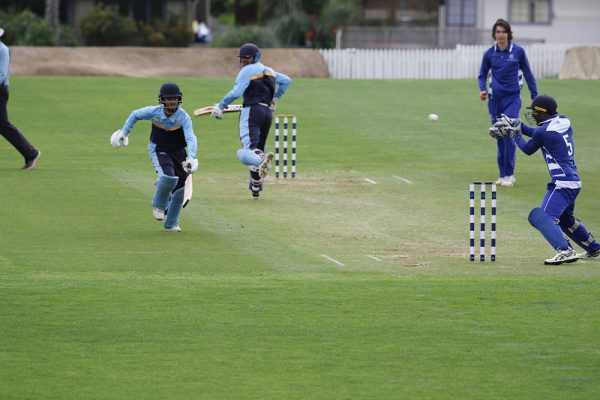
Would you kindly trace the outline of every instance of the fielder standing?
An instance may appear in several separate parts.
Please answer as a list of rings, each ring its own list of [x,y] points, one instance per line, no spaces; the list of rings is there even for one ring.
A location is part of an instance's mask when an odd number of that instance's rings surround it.
[[[15,147],[24,158],[25,163],[21,169],[28,170],[34,168],[41,155],[40,151],[34,148],[21,132],[9,121],[7,110],[7,105],[9,98],[9,88],[10,52],[7,46],[0,41],[0,133],[11,145]],[[0,37],[4,35],[4,30],[0,27]]]
[[[243,108],[240,115],[239,126],[239,131],[242,148],[237,151],[237,155],[240,161],[249,167],[249,188],[254,198],[259,197],[259,193],[263,188],[263,179],[269,170],[271,162],[274,156],[272,152],[266,153],[266,142],[272,121],[272,113],[275,109],[277,102],[286,91],[291,82],[290,78],[284,74],[275,71],[259,62],[260,56],[259,48],[250,42],[240,47],[239,54],[241,69],[237,77],[232,90],[217,104],[213,108],[211,116],[217,119],[221,119],[225,108],[239,97],[243,95]]]
[[[198,168],[198,160],[196,159],[197,139],[194,133],[190,116],[183,108],[179,107],[182,102],[182,94],[178,86],[174,83],[166,83],[161,86],[158,97],[159,105],[146,107],[135,110],[130,114],[123,127],[112,134],[110,141],[115,148],[128,145],[128,136],[135,123],[140,120],[152,120],[152,126],[148,151],[158,177],[155,194],[152,203],[154,217],[158,220],[164,220],[164,229],[175,232],[180,232],[179,217],[183,206],[185,182],[189,174],[194,173]]]
[[[526,116],[529,122],[538,126],[533,127],[521,123],[520,119],[514,119],[503,115],[490,130],[491,137],[504,136],[511,140],[527,155],[532,155],[540,148],[552,180],[547,186],[547,191],[540,207],[534,208],[530,213],[528,219],[531,225],[540,231],[545,238],[558,253],[554,257],[545,260],[545,264],[555,265],[577,261],[579,258],[600,260],[600,245],[586,229],[582,222],[573,216],[576,200],[582,187],[574,157],[575,149],[572,126],[567,116],[557,114],[557,102],[551,96],[541,95],[534,99]],[[576,254],[563,233],[584,249],[584,253]],[[532,138],[528,141],[524,140],[522,135]]]
[[[511,42],[513,38],[510,24],[502,19],[498,19],[492,27],[492,36],[497,42],[484,53],[478,78],[480,99],[484,101],[489,98],[488,103],[488,108],[492,124],[496,123],[496,118],[503,114],[513,118],[518,118],[522,103],[520,95],[524,76],[533,100],[537,95],[537,88],[534,76],[530,69],[527,57],[523,48]],[[516,149],[515,143],[509,138],[497,138],[497,160],[499,171],[499,178],[495,183],[501,186],[512,187],[516,181],[514,174],[515,167]],[[486,80],[491,69],[489,89]]]

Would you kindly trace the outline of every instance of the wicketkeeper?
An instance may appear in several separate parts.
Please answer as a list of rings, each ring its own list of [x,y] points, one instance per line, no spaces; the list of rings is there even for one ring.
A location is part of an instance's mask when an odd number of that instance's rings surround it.
[[[184,187],[187,177],[198,169],[198,162],[196,158],[197,146],[197,139],[194,133],[191,119],[187,112],[180,107],[183,95],[176,83],[166,83],[161,86],[158,97],[159,105],[155,106],[149,106],[135,110],[130,114],[123,127],[112,134],[110,141],[113,147],[118,148],[122,146],[127,147],[129,141],[128,136],[135,123],[139,120],[152,120],[152,125],[148,150],[158,177],[156,184],[156,190],[152,203],[154,217],[158,220],[164,221],[164,229],[175,232],[180,232],[179,217],[183,206],[184,196]]]
[[[544,237],[557,252],[556,256],[545,260],[545,264],[555,265],[573,262],[579,259],[600,259],[600,245],[579,219],[573,215],[576,201],[582,187],[574,157],[575,151],[572,126],[568,117],[557,113],[557,103],[551,96],[541,95],[534,99],[526,116],[528,121],[537,127],[522,124],[520,120],[503,115],[490,129],[490,136],[495,138],[502,137],[512,138],[518,147],[527,155],[531,155],[540,150],[551,177],[551,182],[547,184],[547,190],[540,207],[533,208],[528,217],[530,224],[541,232]],[[583,248],[585,252],[577,255],[564,235]],[[522,135],[530,137],[529,141],[524,140]]]
[[[250,42],[240,47],[239,54],[241,69],[237,77],[233,88],[213,109],[211,116],[217,119],[221,119],[225,108],[235,100],[243,95],[243,108],[240,114],[239,131],[242,148],[237,151],[237,156],[242,163],[248,166],[250,171],[249,186],[253,197],[257,198],[263,187],[263,178],[267,175],[274,153],[266,153],[266,142],[272,121],[272,113],[275,109],[278,101],[291,83],[291,79],[286,75],[275,71],[259,62],[260,54],[259,48]]]

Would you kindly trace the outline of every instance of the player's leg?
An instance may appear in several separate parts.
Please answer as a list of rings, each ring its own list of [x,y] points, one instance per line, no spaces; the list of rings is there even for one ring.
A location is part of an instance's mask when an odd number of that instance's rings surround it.
[[[514,174],[516,158],[516,143],[510,138],[505,138],[503,161],[503,166],[505,178],[501,186],[513,187],[516,181],[515,174]],[[511,118],[518,118],[521,107],[521,102],[520,95],[517,94],[503,99],[502,105],[503,111],[501,112]]]
[[[158,177],[156,184],[155,194],[152,201],[153,211],[154,217],[159,220],[164,220],[169,200],[171,193],[178,184],[179,178],[175,173],[174,165],[172,159],[165,152],[157,151],[157,146],[152,143],[148,147],[149,153]]]
[[[272,113],[271,109],[267,107],[261,106],[260,109],[261,117],[257,124],[259,124],[260,130],[258,148],[262,150],[264,155],[264,159],[259,167],[259,174],[263,179],[267,174],[271,167],[271,164],[274,158],[274,154],[270,152],[267,152],[266,143],[268,138],[269,132],[272,122]]]
[[[562,214],[559,219],[559,225],[563,232],[573,241],[585,250],[585,252],[578,254],[578,257],[584,259],[596,259],[600,260],[600,243],[595,240],[593,236],[585,227],[582,222],[573,216],[574,206],[573,202]]]
[[[179,225],[179,219],[183,204],[185,188],[185,182],[188,175],[184,170],[182,164],[186,157],[184,149],[176,154],[170,156],[174,173],[178,179],[178,182],[172,191],[168,205],[164,223],[165,229],[176,232],[182,231]]]
[[[499,178],[494,182],[498,185],[502,185],[504,178],[504,170],[502,160],[503,155],[504,151],[504,142],[501,137],[496,139],[497,147],[497,161],[499,173]],[[496,117],[500,116],[500,109],[499,104],[496,100],[493,95],[490,95],[488,102],[488,109],[492,126],[496,121]]]
[[[8,90],[5,86],[0,86],[0,134],[23,156],[25,163],[24,169],[30,169],[34,167],[37,160],[41,154],[38,150],[36,150],[20,131],[10,122],[7,114]]]
[[[550,186],[542,202],[541,208],[534,208],[529,215],[528,219],[531,225],[540,231],[544,237],[557,252],[554,257],[545,260],[545,264],[556,265],[577,261],[578,257],[563,234],[562,230],[558,225],[559,218],[565,210],[572,202],[572,193],[567,192]]]
[[[245,165],[258,167],[264,158],[261,156],[263,152],[257,148],[259,140],[259,132],[258,128],[251,119],[251,110],[257,106],[243,108],[240,114],[239,131],[240,129],[240,140],[243,148],[237,150],[237,155],[240,161]]]
[[[240,116],[240,137],[243,147],[237,151],[237,155],[241,162],[249,167],[249,188],[255,198],[259,196],[259,192],[263,190],[263,178],[267,173],[274,154],[264,152],[266,137],[262,138],[262,128],[265,123],[265,119],[270,116],[270,110],[266,107],[259,105],[254,105],[243,110]],[[268,110],[268,115],[264,112]]]

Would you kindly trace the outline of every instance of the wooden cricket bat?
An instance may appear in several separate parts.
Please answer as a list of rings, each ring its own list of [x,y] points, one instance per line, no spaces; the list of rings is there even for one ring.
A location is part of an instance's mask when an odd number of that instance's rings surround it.
[[[184,186],[184,192],[183,207],[185,208],[187,204],[191,201],[193,192],[193,187],[192,176],[191,174],[187,176]]]
[[[195,117],[199,117],[203,116],[210,115],[212,111],[214,106],[210,106],[201,108],[195,110],[193,114]],[[223,111],[224,113],[239,112],[242,110],[243,106],[241,105],[230,105],[225,109]]]

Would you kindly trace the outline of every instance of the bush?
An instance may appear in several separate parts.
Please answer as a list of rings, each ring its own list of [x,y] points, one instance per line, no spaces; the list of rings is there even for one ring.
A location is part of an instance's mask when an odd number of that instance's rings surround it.
[[[54,40],[52,31],[45,21],[28,10],[17,13],[0,11],[0,21],[2,21],[2,26],[6,32],[2,39],[7,45],[34,46],[52,46],[56,44]]]
[[[96,46],[114,46],[131,44],[134,37],[137,33],[135,21],[131,18],[120,15],[116,9],[101,4],[80,19],[79,24],[87,45]]]
[[[166,23],[164,21],[156,20],[151,24],[147,24],[141,23],[139,30],[143,36],[144,45],[151,46],[161,46],[184,47],[188,47],[193,41],[193,32],[191,28],[181,17],[170,15]]]
[[[228,32],[215,38],[212,45],[214,47],[239,47],[245,43],[252,42],[259,46],[259,48],[272,47],[278,47],[281,43],[272,28],[260,26],[243,26],[230,29]]]
[[[78,40],[77,42],[76,36],[72,29],[68,26],[64,25],[61,25],[59,35],[58,41],[57,45],[62,46],[78,46]]]
[[[299,11],[289,15],[284,15],[278,18],[271,20],[269,24],[280,40],[282,45],[287,46],[304,46],[305,44],[307,31],[311,30],[312,22],[309,16],[305,12]]]

